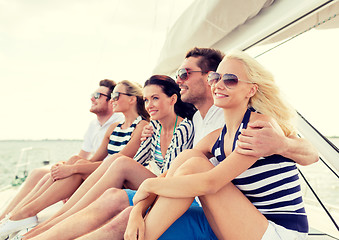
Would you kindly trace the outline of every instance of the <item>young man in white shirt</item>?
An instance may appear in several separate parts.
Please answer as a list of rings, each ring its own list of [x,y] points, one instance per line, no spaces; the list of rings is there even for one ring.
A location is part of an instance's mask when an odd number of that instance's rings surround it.
[[[91,106],[90,111],[96,115],[96,118],[91,121],[85,134],[82,147],[78,154],[79,155],[72,156],[67,162],[57,163],[60,164],[69,164],[74,163],[77,159],[82,158],[86,159],[98,149],[109,126],[113,123],[123,121],[124,117],[121,113],[113,113],[113,108],[111,102],[110,103],[111,94],[116,84],[114,81],[106,79],[99,81],[99,88],[91,95]],[[37,168],[30,173],[20,191],[10,203],[1,215],[0,220],[4,218],[11,210],[21,202],[33,195],[43,184],[49,177],[50,170],[46,168]]]

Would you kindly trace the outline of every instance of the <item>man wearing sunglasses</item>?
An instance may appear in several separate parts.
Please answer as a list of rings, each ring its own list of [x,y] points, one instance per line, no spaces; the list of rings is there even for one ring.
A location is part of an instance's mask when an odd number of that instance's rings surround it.
[[[188,52],[183,62],[176,73],[176,80],[181,90],[181,96],[183,101],[193,104],[198,110],[193,117],[193,121],[195,129],[195,136],[193,145],[195,145],[205,136],[209,133],[223,126],[224,122],[223,112],[218,107],[214,106],[210,85],[214,81],[218,81],[222,79],[227,87],[232,88],[241,80],[232,74],[226,74],[222,76],[215,72],[224,55],[218,50],[207,48],[199,48],[195,47]],[[292,159],[297,163],[301,165],[308,165],[318,160],[318,154],[316,150],[307,140],[300,138],[288,138],[283,135],[279,126],[273,126],[265,122],[260,121],[248,126],[248,128],[243,130],[239,138],[237,151],[242,154],[260,157],[279,154]],[[142,135],[142,140],[152,135],[152,129],[147,126]]]
[[[188,52],[185,59],[179,69],[176,76],[177,82],[181,90],[181,97],[183,101],[193,104],[198,110],[193,117],[193,121],[195,129],[195,134],[194,145],[201,139],[209,133],[223,126],[225,122],[222,110],[214,105],[210,86],[208,82],[208,72],[216,70],[224,55],[218,50],[203,48],[194,48]],[[80,239],[102,239],[106,238],[115,239],[123,239],[125,230],[129,217],[131,217],[131,222],[138,228],[143,225],[130,215],[131,207],[125,209],[108,223]],[[265,125],[267,123],[258,123],[254,128],[253,133],[250,132],[242,142],[244,144],[249,144],[251,141],[246,138],[250,137],[256,141],[262,137],[262,143],[251,144],[256,147],[253,151],[246,152],[251,149],[244,148],[247,151],[243,154],[255,154],[261,157],[263,153],[273,153],[278,152],[277,148],[279,148],[281,143],[277,145],[277,141],[265,137],[265,132],[269,131],[279,132],[272,127]],[[190,224],[192,229],[185,228],[186,224],[181,224],[180,220],[176,222],[171,231],[175,231],[178,235],[170,233],[169,236],[177,236],[177,239],[183,239],[181,234],[186,231],[197,231],[195,235],[199,235],[203,239],[208,239],[208,233],[204,233],[204,228],[200,226],[199,218],[203,216],[197,216],[197,221]],[[296,153],[295,160],[310,157],[317,158],[317,154],[312,147],[308,150],[311,144],[295,141],[298,146],[299,152],[293,148],[287,149]],[[148,124],[144,129],[142,136],[142,140],[152,135],[153,129]],[[273,141],[273,146],[267,150],[256,150],[263,146],[263,143],[269,144]],[[138,209],[134,212],[142,213],[142,209],[139,203],[132,208]],[[278,142],[285,137],[277,133]],[[104,208],[111,208],[110,204],[113,200],[106,204]],[[232,87],[231,83],[226,84]],[[306,162],[300,162],[306,164]]]
[[[96,152],[99,147],[108,128],[112,123],[117,122],[123,121],[124,117],[122,113],[113,113],[113,108],[110,99],[111,94],[116,84],[113,80],[104,79],[99,82],[99,87],[91,96],[91,104],[90,111],[96,115],[96,118],[91,121],[85,134],[81,150],[80,151],[77,156],[71,157],[68,161],[68,163],[72,163],[76,161],[80,157],[85,159],[89,158],[92,153]],[[44,182],[42,179],[48,180],[50,170],[46,168],[37,168],[30,173],[20,191],[8,206],[6,210],[1,214],[0,219],[1,219],[15,207],[22,199],[29,194],[38,183],[42,185]]]

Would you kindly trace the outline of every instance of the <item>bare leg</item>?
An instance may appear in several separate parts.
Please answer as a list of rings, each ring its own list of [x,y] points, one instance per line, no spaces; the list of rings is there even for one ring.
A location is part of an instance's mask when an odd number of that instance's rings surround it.
[[[34,216],[39,212],[45,208],[53,204],[70,196],[80,185],[82,181],[82,175],[75,174],[67,178],[54,182],[52,186],[47,189],[43,194],[17,211],[12,213],[11,220],[18,220]]]
[[[44,226],[44,230],[54,225],[87,206],[98,198],[105,191],[110,188],[118,188],[120,189],[124,186],[131,189],[137,189],[144,180],[151,177],[157,177],[154,174],[131,158],[125,157],[120,157],[114,161],[97,183],[87,192],[85,196],[78,201],[72,208],[60,216],[51,221],[46,225]],[[36,234],[35,230],[33,233]],[[28,235],[31,237],[32,235]]]
[[[193,202],[194,198],[183,198],[179,199],[162,197],[160,196],[148,214],[145,219],[145,239],[158,239],[178,218],[184,214]],[[192,174],[194,173],[206,171],[212,168],[213,166],[202,154],[198,152],[190,151],[191,158],[176,169],[173,175],[174,176]],[[167,179],[173,176],[166,176]],[[173,209],[173,211],[168,211],[168,209]],[[200,164],[196,164],[197,161]]]
[[[54,214],[51,218],[44,222],[45,223],[40,224],[29,232],[28,234],[26,235],[30,237],[35,236],[48,229],[59,222],[66,218],[63,218],[59,217],[70,209],[95,185],[104,174],[111,164],[117,157],[122,156],[121,154],[114,154],[103,162],[93,173],[88,176],[88,177],[81,185],[73,194],[58,212]]]
[[[43,233],[30,239],[73,239],[82,235],[90,232],[103,225],[106,221],[115,216],[124,209],[129,206],[129,202],[128,197],[125,191],[120,189],[108,189],[102,196],[87,207],[69,217]]]
[[[10,204],[0,216],[0,220],[7,214],[12,211],[16,212],[24,206],[31,202],[41,195],[45,191],[47,190],[49,186],[54,182],[52,181],[46,182],[49,178],[50,175],[46,176],[51,171],[47,168],[37,168],[32,171],[29,175],[22,187],[20,191],[16,196],[11,202]],[[70,158],[65,164],[72,164],[81,158],[76,155]]]
[[[6,214],[7,214],[13,210],[18,204],[20,204],[28,199],[26,196],[33,195],[34,192],[42,186],[40,180],[43,179],[44,175],[48,173],[49,169],[40,168],[38,169],[34,169],[28,176],[26,180],[18,193],[6,208],[0,216],[0,220],[4,218]]]
[[[229,183],[216,193],[200,197],[204,211],[209,222],[218,239],[261,239],[268,225],[267,220],[241,192],[231,183]],[[180,216],[184,213],[189,206],[189,202],[193,199],[177,199],[160,197],[146,218],[146,226],[145,239],[156,239]],[[198,157],[194,157],[182,165],[175,173],[175,175],[183,175],[206,171],[214,167],[205,159]],[[168,211],[169,208],[176,211]]]
[[[53,181],[50,174],[46,174],[41,181],[41,183],[40,187],[35,188],[35,191],[30,194],[18,205],[11,211],[13,212],[17,212],[19,211],[30,203],[32,202],[44,193],[53,183]]]
[[[129,217],[129,215],[133,207],[129,207],[124,210],[117,216],[111,220],[111,221],[94,231],[83,236],[79,238],[76,239],[79,240],[91,240],[95,239],[98,240],[115,239],[113,240],[123,239]]]

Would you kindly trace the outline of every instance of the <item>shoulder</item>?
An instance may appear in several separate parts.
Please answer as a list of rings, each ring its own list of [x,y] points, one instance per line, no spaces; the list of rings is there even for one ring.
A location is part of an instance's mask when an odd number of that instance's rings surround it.
[[[186,118],[182,120],[178,126],[179,127],[185,127],[183,126],[193,127],[193,121]]]
[[[201,141],[206,143],[207,144],[213,145],[215,142],[219,137],[221,133],[222,129],[223,128],[219,128],[215,130],[206,135]]]
[[[116,122],[114,123],[112,123],[108,128],[105,135],[107,136],[105,137],[109,137],[113,132],[118,125],[120,123]]]
[[[141,129],[141,131],[144,127],[145,126],[149,124],[149,122],[145,120],[142,120],[137,124],[136,129]]]
[[[262,114],[255,112],[253,112],[251,113],[250,122],[261,121],[263,121],[273,123],[276,121],[271,117],[267,115]]]
[[[194,126],[192,121],[186,118],[184,119],[183,119],[177,127],[178,132],[179,131],[183,131],[189,133],[187,134],[192,134],[194,130]]]
[[[108,128],[107,132],[113,132],[113,131],[119,124],[119,122],[115,122],[111,124]]]

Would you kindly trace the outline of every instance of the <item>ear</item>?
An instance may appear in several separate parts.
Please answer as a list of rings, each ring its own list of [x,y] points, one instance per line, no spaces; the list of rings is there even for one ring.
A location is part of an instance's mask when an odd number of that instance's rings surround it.
[[[175,94],[174,93],[171,97],[171,104],[174,105],[177,101],[178,96]]]
[[[131,96],[130,100],[128,101],[132,104],[135,104],[133,103],[137,102],[137,97],[135,96]]]
[[[258,90],[258,85],[256,84],[252,84],[252,85],[247,95],[248,98],[250,98],[254,96]]]

